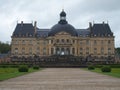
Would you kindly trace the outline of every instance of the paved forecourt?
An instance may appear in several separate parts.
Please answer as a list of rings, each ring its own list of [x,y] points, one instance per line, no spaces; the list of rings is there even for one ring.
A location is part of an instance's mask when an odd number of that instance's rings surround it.
[[[81,69],[77,68],[47,68],[41,71],[36,72],[29,74],[14,78],[5,81],[1,81],[0,84],[0,90],[120,90],[120,80],[119,78],[115,78],[110,76],[100,74],[91,72],[89,71],[85,71]]]

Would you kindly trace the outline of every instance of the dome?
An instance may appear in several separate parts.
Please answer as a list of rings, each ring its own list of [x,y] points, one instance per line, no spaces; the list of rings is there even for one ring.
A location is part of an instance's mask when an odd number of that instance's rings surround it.
[[[57,33],[63,31],[64,31],[72,35],[73,36],[77,36],[77,31],[76,30],[72,25],[68,24],[68,22],[66,20],[66,14],[63,9],[62,12],[60,14],[60,22],[59,20],[58,24],[54,25],[51,29],[51,30],[48,34],[49,36],[53,36]]]
[[[50,36],[54,36],[55,34],[59,32],[64,31],[72,35],[73,36],[77,36],[77,33],[75,29],[72,25],[68,24],[61,24],[59,23],[55,25],[51,28],[51,30],[48,35]]]

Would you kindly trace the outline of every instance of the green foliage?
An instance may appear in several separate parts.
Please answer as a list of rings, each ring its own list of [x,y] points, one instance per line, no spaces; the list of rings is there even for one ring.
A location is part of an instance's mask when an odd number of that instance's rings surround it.
[[[39,68],[39,66],[33,66],[33,70],[34,69],[38,70]]]
[[[6,65],[2,64],[4,65],[0,65],[0,68],[18,68],[20,66],[16,65]]]
[[[88,65],[88,70],[94,70],[96,68],[92,65],[90,65],[89,67]]]
[[[120,48],[116,48],[115,50],[119,55],[120,53]]]
[[[111,72],[111,67],[109,66],[103,66],[101,69],[102,72]]]
[[[109,66],[112,68],[120,68],[120,64],[114,64]]]
[[[8,53],[10,51],[11,47],[8,43],[4,43],[0,42],[0,53]]]
[[[27,65],[21,65],[20,67],[19,65],[18,71],[21,72],[28,72],[29,69]]]
[[[105,64],[107,65],[103,64],[105,65],[94,65],[96,69],[97,68],[102,68],[104,66],[110,66],[112,68],[120,68],[120,64]]]

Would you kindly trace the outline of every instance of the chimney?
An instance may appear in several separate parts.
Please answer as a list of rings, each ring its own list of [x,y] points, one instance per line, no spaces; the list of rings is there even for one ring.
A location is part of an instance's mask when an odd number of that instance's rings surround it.
[[[34,27],[35,33],[36,34],[37,22],[36,20],[34,23]]]
[[[23,21],[21,21],[21,26],[23,26]]]
[[[34,27],[38,26],[37,25],[37,21],[34,22]]]
[[[103,26],[105,24],[104,20],[103,22]]]
[[[90,21],[89,23],[89,27],[91,30],[92,26],[92,23]]]
[[[92,23],[90,21],[89,24],[90,35],[92,35]]]

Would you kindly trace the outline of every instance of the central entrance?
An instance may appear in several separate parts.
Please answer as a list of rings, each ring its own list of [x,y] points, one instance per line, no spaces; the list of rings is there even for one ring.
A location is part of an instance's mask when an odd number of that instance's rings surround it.
[[[58,47],[57,46],[55,55],[70,55],[70,48],[68,47]]]

